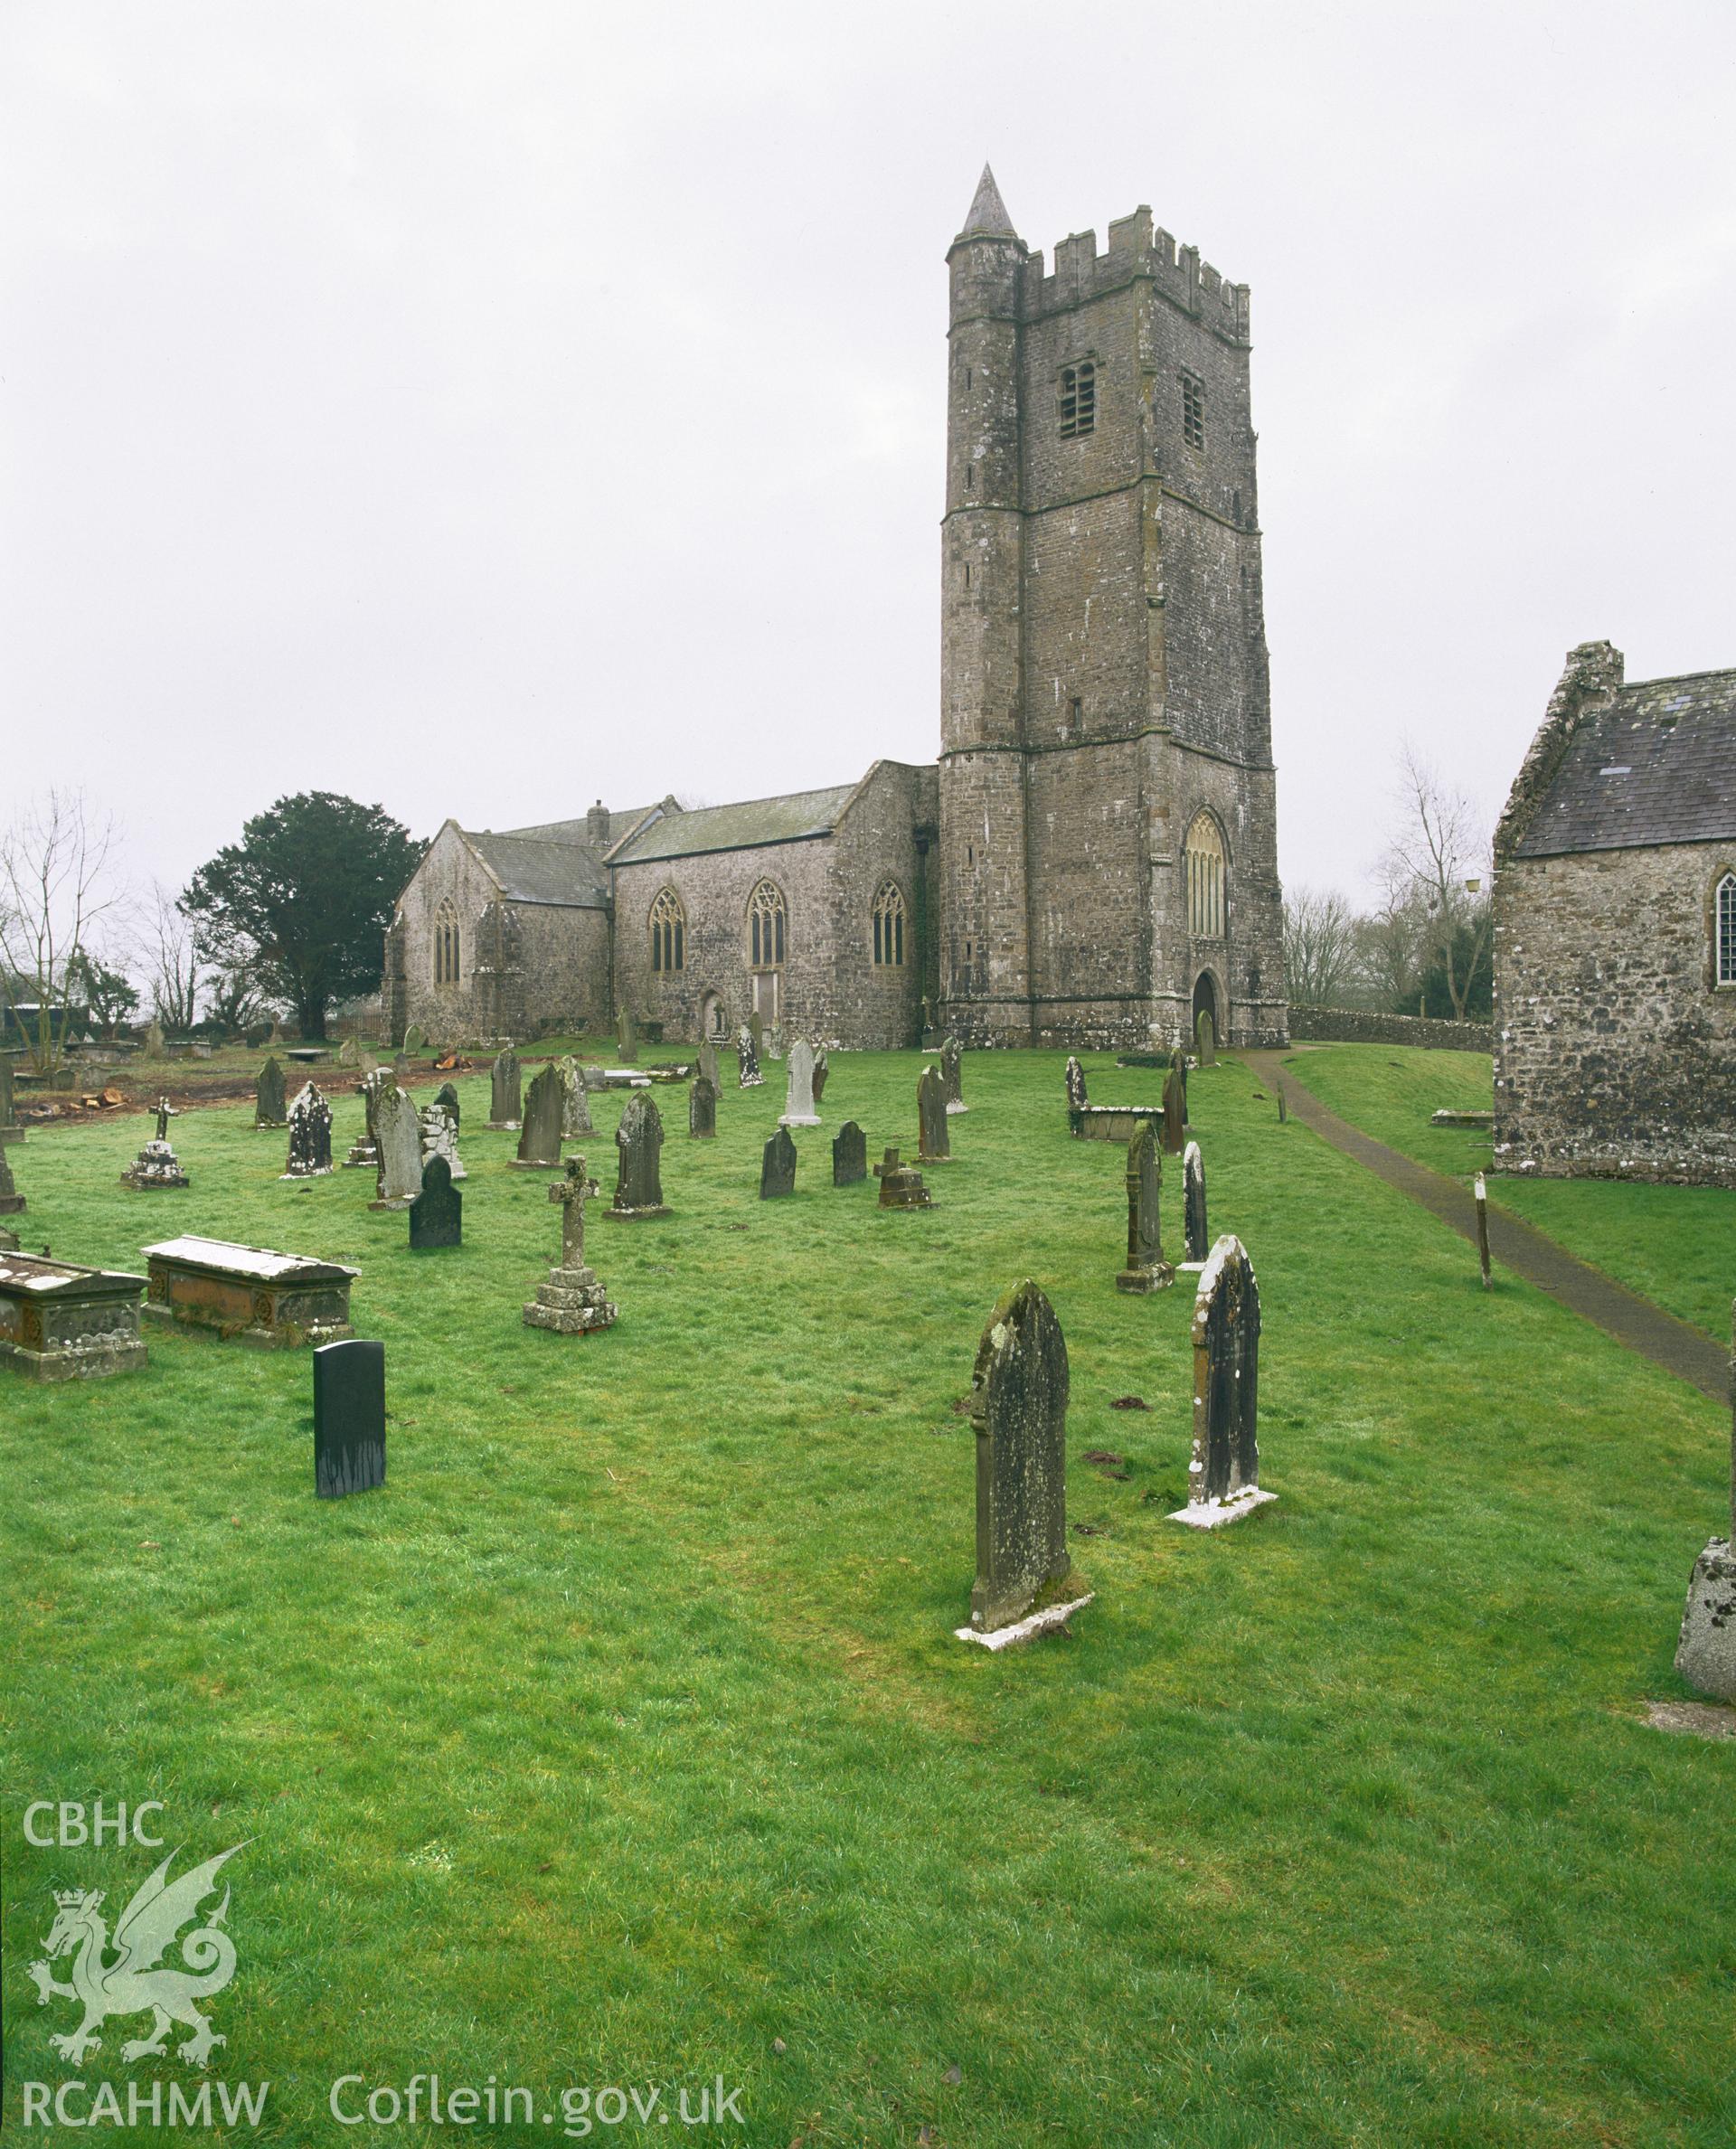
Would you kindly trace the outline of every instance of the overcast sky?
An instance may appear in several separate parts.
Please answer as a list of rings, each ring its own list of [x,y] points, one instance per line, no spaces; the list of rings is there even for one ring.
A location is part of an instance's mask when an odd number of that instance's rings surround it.
[[[925,761],[938,751],[946,252],[988,157],[1022,237],[1042,248],[1141,204],[1251,294],[1282,872],[1358,892],[1389,818],[1392,751],[1409,735],[1489,812],[1497,809],[1571,644],[1608,636],[1640,677],[1736,664],[1731,506],[1736,489],[1736,8],[1729,0],[1407,5],[735,5],[11,0],[0,14],[0,800],[71,779],[123,824],[132,873],[176,884],[278,795],[321,787],[381,804],[423,836],[447,817],[497,828],[676,793],[713,801],[854,779],[877,755]]]

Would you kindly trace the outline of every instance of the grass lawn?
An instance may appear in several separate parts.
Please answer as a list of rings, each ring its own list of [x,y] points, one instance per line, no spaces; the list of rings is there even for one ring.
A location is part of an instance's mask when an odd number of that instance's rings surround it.
[[[1722,1340],[1731,1335],[1731,1295],[1736,1289],[1736,1192],[1602,1180],[1544,1180],[1504,1175],[1489,1179],[1489,1198],[1556,1239],[1581,1259]],[[1493,1164],[1487,1133],[1432,1127],[1429,1117],[1435,1108],[1488,1109],[1491,1066],[1486,1055],[1373,1045],[1336,1045],[1291,1055],[1297,1077],[1336,1114],[1408,1156],[1461,1180]]]
[[[665,1222],[590,1225],[590,1257],[622,1310],[615,1330],[582,1342],[524,1329],[519,1313],[560,1243],[545,1174],[508,1170],[513,1137],[485,1133],[486,1075],[464,1080],[466,1246],[412,1258],[403,1216],[369,1213],[370,1174],[279,1185],[285,1142],[236,1110],[189,1113],[173,1127],[192,1189],[142,1196],[115,1183],[148,1127],[138,1117],[58,1129],[15,1149],[26,1246],[128,1267],[147,1240],[188,1229],[353,1261],[357,1330],[387,1343],[390,1484],[339,1504],[313,1498],[309,1361],[154,1330],[147,1371],[84,1388],[4,1387],[5,2118],[28,2081],[59,2082],[69,2003],[40,2010],[25,1976],[64,1887],[103,1887],[113,1916],[162,1852],[31,1849],[19,1825],[30,1800],[163,1799],[159,1833],[199,1859],[250,1838],[227,1869],[239,1971],[212,2006],[223,2078],[272,2083],[264,2140],[450,2143],[452,2128],[340,2126],[326,2109],[333,2078],[532,2086],[538,2124],[469,2130],[480,2140],[559,2140],[564,2085],[739,2086],[743,2142],[1025,2149],[1030,2144],[1728,2144],[1736,2123],[1733,1746],[1659,1735],[1640,1720],[1645,1699],[1684,1694],[1670,1665],[1690,1565],[1724,1512],[1729,1427],[1713,1406],[1512,1278],[1486,1296],[1458,1238],[1273,1110],[1235,1063],[1197,1074],[1191,1093],[1217,1228],[1244,1235],[1263,1290],[1262,1474],[1278,1503],[1215,1536],[1176,1528],[1189,1447],[1189,1292],[1120,1297],[1124,1151],[1067,1137],[1060,1053],[974,1056],[931,1212],[881,1213],[867,1186],[830,1187],[829,1138],[844,1117],[914,1148],[916,1055],[837,1055],[792,1201],[754,1198],[783,1085],[722,1095],[716,1144],[687,1141],[684,1091],[664,1089]],[[955,1409],[995,1296],[1025,1273],[1051,1292],[1072,1358],[1069,1498],[1078,1560],[1100,1593],[1067,1635],[997,1658],[956,1642],[973,1574],[973,1435]],[[137,2018],[109,2022],[89,2078],[169,2079],[178,2062],[120,2062]],[[1089,1060],[1094,1100],[1155,1100],[1159,1079]],[[608,1096],[588,1155],[609,1184],[618,1096]],[[593,2140],[690,2138],[630,2116]],[[340,1155],[361,1120],[347,1094],[336,1110]]]

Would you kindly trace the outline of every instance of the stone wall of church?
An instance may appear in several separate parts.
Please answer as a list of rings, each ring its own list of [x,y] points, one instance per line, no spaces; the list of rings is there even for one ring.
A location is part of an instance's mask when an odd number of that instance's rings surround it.
[[[1736,1186],[1736,988],[1713,984],[1712,900],[1715,881],[1736,865],[1736,845],[1689,844],[1502,861],[1495,877],[1495,1155],[1496,1170],[1552,1177],[1605,1176]]]
[[[493,977],[486,972],[477,976],[478,943],[485,914],[499,890],[453,824],[448,823],[439,832],[398,902],[395,926],[388,944],[389,1023],[394,1043],[414,1024],[433,1040],[493,1033]],[[458,922],[460,945],[459,976],[454,983],[436,983],[436,925],[443,904],[449,901]]]

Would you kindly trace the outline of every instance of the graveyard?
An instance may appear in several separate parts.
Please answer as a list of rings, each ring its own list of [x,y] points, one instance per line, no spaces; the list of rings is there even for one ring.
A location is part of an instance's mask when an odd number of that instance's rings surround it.
[[[1258,1277],[1260,1507],[1229,1529],[1188,1529],[1196,1273],[1184,1261],[1183,1157],[1071,1125],[1087,1110],[1180,1122],[1165,1071],[1081,1052],[1078,1108],[1061,1051],[840,1053],[792,1107],[782,1059],[742,1089],[731,1053],[700,1114],[684,1085],[531,1092],[547,1055],[613,1061],[614,1042],[558,1038],[526,1052],[522,1116],[498,1124],[486,1060],[455,1078],[462,1225],[411,1250],[411,1219],[365,1169],[285,1177],[288,1135],[240,1101],[175,1109],[166,1131],[186,1185],[123,1185],[154,1126],[141,1112],[84,1116],[9,1146],[24,1250],[143,1277],[146,1248],[211,1237],[349,1269],[347,1324],[385,1353],[385,1483],[345,1498],[315,1496],[310,1353],[149,1320],[146,1367],[4,1393],[12,1777],[61,1797],[160,1797],[245,1840],[248,1976],[224,1998],[227,2070],[271,2078],[285,2141],[332,2139],[322,2101],[338,2059],[367,2081],[523,2079],[528,2052],[595,2082],[711,2077],[742,2085],[745,2141],[1020,2149],[1026,2144],[1714,2142],[1730,2137],[1729,1744],[1659,1733],[1646,1708],[1692,1698],[1672,1664],[1688,1569],[1729,1509],[1730,1415],[1511,1275],[1486,1293],[1464,1241],[1301,1126],[1233,1055],[1191,1071],[1185,1133],[1203,1155],[1212,1240],[1233,1232]],[[1066,1343],[1065,1550],[1090,1599],[1025,1648],[966,1647],[976,1569],[972,1371],[996,1302],[1032,1278]],[[1727,1335],[1736,1197],[1696,1189],[1495,1180],[1494,1197],[1708,1333]],[[1293,1054],[1296,1079],[1379,1139],[1458,1178],[1490,1161],[1487,1132],[1430,1126],[1431,1110],[1487,1105],[1487,1058],[1363,1045]],[[331,1109],[328,1162],[364,1136],[353,1073],[310,1070]],[[42,2073],[51,2019],[13,1995],[8,2058]],[[662,1142],[618,1190],[617,1126],[656,1105]],[[7,1960],[37,1952],[41,1904],[7,1898]],[[921,1176],[926,1202],[884,1202],[882,1169]],[[530,1320],[606,1296],[611,1322]],[[835,1185],[833,1139],[852,1120],[865,1137]]]

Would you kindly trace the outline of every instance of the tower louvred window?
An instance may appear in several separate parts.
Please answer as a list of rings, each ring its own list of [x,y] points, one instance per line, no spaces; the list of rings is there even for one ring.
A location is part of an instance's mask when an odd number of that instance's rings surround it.
[[[1186,445],[1194,449],[1203,449],[1204,446],[1205,391],[1203,382],[1193,374],[1184,373],[1181,377],[1181,384],[1184,435]]]
[[[1060,375],[1059,401],[1061,438],[1069,438],[1090,435],[1095,429],[1096,364],[1090,361],[1061,368]]]

